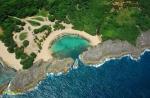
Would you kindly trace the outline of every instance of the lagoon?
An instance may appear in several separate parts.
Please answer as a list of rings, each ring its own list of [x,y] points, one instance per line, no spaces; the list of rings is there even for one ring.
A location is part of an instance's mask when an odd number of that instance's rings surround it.
[[[54,57],[60,58],[71,57],[74,59],[78,57],[78,55],[87,49],[90,45],[89,46],[89,41],[88,41],[85,39],[79,36],[75,35],[65,35],[61,37],[56,40],[52,45],[50,49],[52,52]]]

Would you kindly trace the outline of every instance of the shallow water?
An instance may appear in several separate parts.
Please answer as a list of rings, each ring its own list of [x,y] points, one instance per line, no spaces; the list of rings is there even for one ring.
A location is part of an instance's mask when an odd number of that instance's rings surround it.
[[[36,89],[30,92],[26,92],[25,94],[12,96],[6,95],[2,98],[150,98],[150,52],[145,52],[138,61],[136,61],[132,60],[129,56],[114,60],[107,61],[106,63],[99,67],[98,68],[85,66],[82,64],[76,69],[72,69],[69,73],[58,76],[49,75],[46,79],[42,81]]]
[[[83,38],[80,37],[75,35],[66,35],[56,40],[53,44],[50,49],[52,50],[54,56],[57,57],[61,58],[66,57],[68,57],[77,58],[79,54],[85,50],[86,50],[89,45],[89,42]]]

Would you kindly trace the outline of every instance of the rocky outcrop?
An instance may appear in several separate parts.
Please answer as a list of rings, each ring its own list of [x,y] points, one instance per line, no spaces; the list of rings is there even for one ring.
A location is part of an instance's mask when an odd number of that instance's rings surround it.
[[[15,76],[16,72],[14,69],[8,67],[6,63],[0,58],[0,95],[4,89],[6,89],[9,83],[14,76]]]
[[[80,56],[81,61],[85,64],[88,65],[93,64],[97,64],[101,63],[107,58],[114,58],[119,57],[123,55],[130,54],[135,58],[139,57],[140,53],[144,51],[144,49],[148,49],[149,48],[150,50],[150,31],[146,31],[148,32],[143,32],[137,39],[137,41],[136,46],[132,45],[126,41],[116,40],[109,40],[104,42],[100,44],[95,47],[90,48],[82,54]]]
[[[67,71],[73,66],[74,60],[70,58],[64,58],[66,59],[58,60],[56,59],[50,60],[46,62],[45,62],[42,60],[39,61],[34,64],[30,69],[26,70],[18,71],[18,74],[17,72],[16,76],[11,82],[9,89],[14,92],[23,92],[28,90],[37,85],[41,79],[42,80],[46,75],[46,73],[56,73],[60,72],[65,73]]]

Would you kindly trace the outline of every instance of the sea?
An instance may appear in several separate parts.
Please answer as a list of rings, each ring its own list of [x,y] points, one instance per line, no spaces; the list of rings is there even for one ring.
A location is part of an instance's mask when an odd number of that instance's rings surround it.
[[[79,59],[79,65],[77,68],[73,68],[68,72],[64,74],[48,74],[46,78],[39,83],[33,90],[21,94],[15,95],[10,95],[6,94],[1,97],[4,98],[150,98],[150,51],[145,51],[137,60],[133,59],[129,55],[121,57],[122,58],[111,59],[103,64],[98,64],[102,66],[92,66],[84,65]]]

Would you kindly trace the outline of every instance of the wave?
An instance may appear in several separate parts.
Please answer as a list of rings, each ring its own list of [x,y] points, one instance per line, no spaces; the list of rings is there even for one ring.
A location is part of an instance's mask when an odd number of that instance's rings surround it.
[[[110,58],[107,58],[99,64],[91,64],[86,66],[96,67],[96,68],[101,66],[105,64],[107,62],[111,60],[119,60],[125,57],[128,57],[132,60],[136,61],[140,60],[142,55],[144,55],[145,52],[150,52],[150,49],[145,49],[140,55],[138,58],[134,58],[131,54],[127,54],[117,58],[112,58],[114,57]]]

